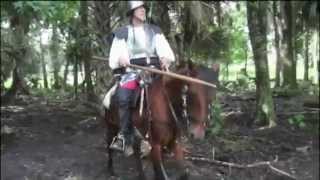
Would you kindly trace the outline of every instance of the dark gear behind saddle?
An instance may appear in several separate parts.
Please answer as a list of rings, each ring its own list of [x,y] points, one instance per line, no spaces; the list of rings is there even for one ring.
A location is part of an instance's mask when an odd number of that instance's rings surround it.
[[[137,88],[134,93],[133,98],[130,105],[132,105],[129,107],[133,108],[137,107],[139,104],[138,103],[140,98],[141,88]]]

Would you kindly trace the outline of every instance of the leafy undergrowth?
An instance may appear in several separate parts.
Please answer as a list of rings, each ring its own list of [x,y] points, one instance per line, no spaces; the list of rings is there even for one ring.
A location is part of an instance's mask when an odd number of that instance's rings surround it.
[[[57,179],[68,180],[100,180],[105,179],[138,180],[134,162],[132,158],[124,158],[120,154],[115,155],[115,170],[118,176],[113,178],[107,173],[107,161],[104,151],[104,128],[99,117],[87,107],[71,99],[61,98],[57,99],[38,97],[22,97],[14,105],[1,107],[1,179],[10,180],[25,179],[36,180],[53,180]],[[277,162],[272,162],[273,166],[301,180],[311,180],[319,178],[319,145],[318,141],[319,117],[319,111],[310,111],[299,105],[300,98],[275,98],[277,113],[277,126],[270,129],[259,129],[251,125],[254,118],[254,97],[224,96],[218,98],[220,105],[215,107],[220,114],[221,120],[221,131],[216,131],[209,133],[205,140],[194,140],[188,139],[182,142],[189,152],[186,156],[199,157],[240,164],[248,164],[261,161],[272,161],[276,158]],[[264,180],[291,179],[288,177],[280,174],[265,166],[241,169],[198,161],[186,161],[191,180]],[[152,165],[149,160],[145,158],[144,165],[146,174],[149,180],[153,177]],[[172,162],[168,155],[165,165],[171,177],[175,177],[176,171],[171,167]],[[303,121],[304,127],[298,125]]]

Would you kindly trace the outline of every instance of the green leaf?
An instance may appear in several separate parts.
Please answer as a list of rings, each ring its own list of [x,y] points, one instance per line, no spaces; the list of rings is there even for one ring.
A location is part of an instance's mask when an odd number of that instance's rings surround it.
[[[294,122],[292,118],[288,119],[289,124],[292,124],[290,125],[294,124]]]
[[[306,127],[306,124],[304,122],[300,122],[299,125],[300,128],[302,128]]]

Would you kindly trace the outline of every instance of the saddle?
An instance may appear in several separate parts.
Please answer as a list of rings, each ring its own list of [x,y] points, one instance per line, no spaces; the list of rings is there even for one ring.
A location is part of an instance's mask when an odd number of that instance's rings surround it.
[[[139,74],[140,77],[139,86],[140,87],[135,90],[134,96],[131,102],[131,108],[134,108],[138,106],[139,99],[144,96],[144,92],[143,90],[147,84],[151,84],[153,80],[153,79],[157,78],[157,76],[148,72],[144,72],[140,71]],[[116,94],[116,91],[119,86],[120,78],[120,74],[124,72],[123,69],[118,69],[114,72],[115,76],[114,75],[115,79],[113,82],[114,83],[107,93],[106,94],[103,99],[103,104],[106,109],[109,109],[112,101],[113,96]],[[145,103],[144,102],[140,102],[140,106],[144,105],[142,103]]]
[[[113,96],[116,94],[116,91],[119,85],[119,84],[117,81],[109,90],[106,94],[103,99],[103,104],[106,109],[109,109],[112,101]],[[139,98],[141,97],[141,88],[137,88],[134,93],[134,96],[131,102],[130,107],[133,108],[137,107]]]

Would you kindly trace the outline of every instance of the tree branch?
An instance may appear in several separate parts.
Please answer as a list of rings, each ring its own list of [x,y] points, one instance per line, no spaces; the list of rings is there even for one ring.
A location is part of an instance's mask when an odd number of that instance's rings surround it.
[[[184,158],[187,160],[205,162],[218,165],[226,166],[230,168],[231,167],[242,169],[247,168],[257,167],[262,166],[267,166],[272,170],[280,174],[291,178],[292,179],[297,179],[296,177],[290,174],[275,167],[271,165],[272,162],[276,162],[278,161],[278,157],[276,156],[275,160],[271,161],[264,161],[248,164],[239,164],[222,161],[211,159],[203,157],[196,157],[188,156]]]

